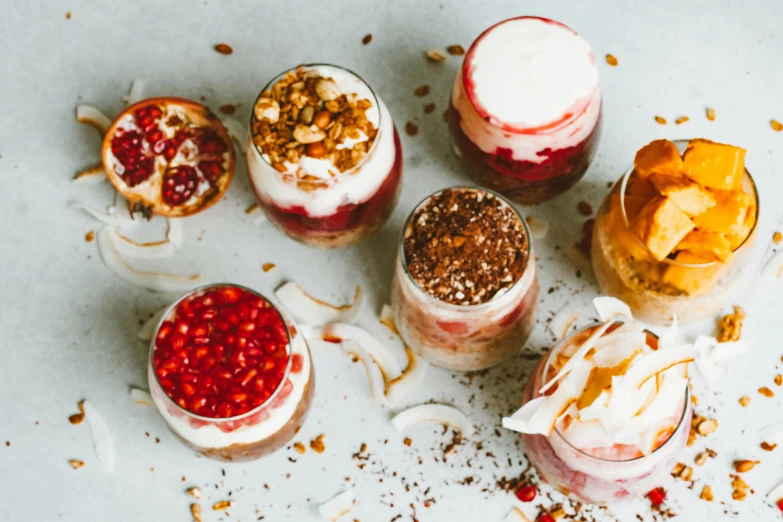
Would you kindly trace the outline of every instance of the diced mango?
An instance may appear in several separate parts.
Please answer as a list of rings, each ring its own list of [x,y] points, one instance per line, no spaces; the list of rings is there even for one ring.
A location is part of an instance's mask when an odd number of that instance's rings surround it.
[[[743,244],[754,227],[756,222],[756,207],[755,203],[751,203],[746,212],[742,227],[737,227],[725,235],[732,246],[732,249],[735,250]]]
[[[704,294],[710,290],[718,280],[725,269],[727,265],[715,263],[709,266],[703,267],[689,267],[673,265],[668,265],[662,277],[662,282],[666,283],[690,296],[696,296]],[[676,255],[675,261],[687,264],[698,264],[707,263],[712,261],[684,249]]]
[[[640,177],[645,178],[654,172],[673,175],[682,172],[683,166],[683,161],[677,148],[671,141],[661,139],[653,141],[641,149],[637,152],[634,161],[634,166],[636,171]]]
[[[649,258],[651,254],[640,244],[638,239],[631,232],[629,226],[623,217],[620,202],[620,195],[614,192],[610,197],[610,206],[609,211],[606,216],[606,227],[607,233],[616,247],[623,250],[625,254],[638,259]],[[624,202],[628,223],[631,223],[645,205],[649,199],[635,196],[624,196]]]
[[[711,261],[716,261],[728,263],[732,256],[733,250],[732,245],[723,233],[700,230],[694,230],[687,235],[677,244],[677,249],[688,251],[701,258]]]
[[[723,233],[732,238],[741,238],[740,243],[747,236],[755,221],[755,204],[752,196],[744,192],[729,190],[712,190],[716,205],[693,219],[697,228],[703,230]],[[747,219],[749,211],[753,213],[753,219]]]
[[[699,184],[680,174],[676,175],[661,174],[656,172],[649,175],[649,180],[659,193],[666,196],[684,212],[690,216],[696,216],[702,213],[716,204],[714,197],[705,189]]]
[[[636,196],[645,198],[648,200],[656,195],[656,191],[652,184],[646,179],[641,177],[635,173],[632,173],[626,185],[626,196]]]
[[[707,187],[723,190],[741,190],[745,170],[744,163],[746,150],[735,146],[718,143],[703,139],[695,139],[690,141],[683,156],[683,163],[684,173],[693,180]]]
[[[667,257],[675,248],[680,241],[694,228],[694,224],[683,211],[678,208],[670,199],[664,196],[657,196],[649,202],[645,206],[631,223],[631,230],[642,242],[657,260],[661,260]]]

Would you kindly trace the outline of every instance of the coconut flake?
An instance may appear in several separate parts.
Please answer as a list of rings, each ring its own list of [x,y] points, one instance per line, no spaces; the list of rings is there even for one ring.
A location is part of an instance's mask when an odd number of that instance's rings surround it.
[[[242,153],[246,153],[246,145],[248,141],[248,134],[246,128],[235,119],[227,117],[223,117],[221,120],[228,133],[236,143]]]
[[[354,323],[358,317],[364,297],[361,287],[357,286],[355,291],[353,303],[346,305],[333,305],[310,296],[296,282],[287,282],[275,291],[275,295],[297,321],[316,326],[339,322],[344,323]]]
[[[549,329],[558,340],[563,339],[578,319],[580,315],[580,311],[567,304],[566,304],[555,313],[548,325]]]
[[[588,421],[574,420],[563,432],[563,437],[572,445],[579,448],[605,447],[613,444],[612,438],[608,431],[599,421],[595,420]]]
[[[505,522],[531,522],[518,507],[513,507],[506,515],[503,520]]]
[[[125,103],[128,105],[132,105],[143,99],[145,87],[145,81],[137,78],[132,80],[128,94],[124,98]]]
[[[676,430],[677,425],[669,418],[664,418],[654,423],[652,427],[641,433],[640,440],[637,446],[644,456],[648,456],[655,448],[656,442],[661,435],[674,429]]]
[[[86,124],[95,127],[103,136],[111,125],[112,121],[95,107],[87,105],[78,105],[76,109],[76,118],[79,123]]]
[[[525,219],[527,223],[529,231],[530,231],[531,239],[535,240],[539,240],[543,239],[547,236],[549,229],[549,222],[543,219],[533,216],[527,216]]]
[[[473,434],[474,429],[473,425],[465,414],[455,407],[442,404],[425,404],[409,408],[395,415],[391,421],[395,428],[400,432],[415,424],[426,422],[439,422],[449,426],[459,431],[462,437],[465,437]]]
[[[604,323],[595,330],[590,336],[576,351],[568,360],[555,377],[543,386],[539,393],[544,393],[563,377],[567,375],[570,371],[583,362],[586,355],[592,350],[595,343],[606,331],[613,323]]]
[[[601,296],[593,299],[593,305],[602,322],[608,322],[618,317],[626,317],[633,320],[631,309],[627,304],[620,300],[613,297],[605,296]]]
[[[582,395],[593,368],[591,363],[580,357],[570,370],[565,378],[552,395],[547,397],[532,415],[529,424],[531,432],[548,436],[554,428],[558,418]],[[573,356],[569,361],[576,360]]]
[[[762,270],[762,278],[779,280],[783,275],[783,249],[773,255],[765,264]]]
[[[776,486],[768,493],[767,498],[774,503],[783,498],[783,481]]]
[[[199,274],[184,276],[174,274],[139,271],[128,265],[121,257],[113,245],[112,234],[113,227],[107,225],[98,234],[98,246],[101,256],[108,268],[124,280],[141,287],[160,292],[182,292],[191,290],[196,286],[203,284],[203,277]]]
[[[318,507],[319,514],[324,518],[334,522],[351,511],[354,507],[356,503],[356,499],[352,490],[346,490]]]
[[[522,407],[509,417],[504,417],[502,420],[502,426],[507,429],[521,433],[532,433],[530,426],[530,422],[533,415],[548,397],[545,396],[540,396],[525,403]]]
[[[695,359],[696,352],[692,344],[683,344],[676,349],[651,351],[637,357],[634,362],[623,377],[624,384],[629,391],[640,389],[642,385],[659,373],[676,365],[691,362]]]
[[[73,183],[86,184],[97,184],[108,179],[107,177],[102,163],[87,168],[78,172],[73,179]]]
[[[154,403],[150,393],[146,390],[132,387],[130,389],[130,395],[131,399],[135,404],[147,406],[154,406]]]
[[[420,382],[423,378],[427,371],[428,363],[411,349],[408,345],[403,342],[399,334],[391,309],[388,305],[384,305],[381,311],[380,317],[380,321],[384,326],[393,335],[392,340],[399,343],[403,346],[406,357],[405,366],[399,376],[391,380],[389,384],[389,389],[387,393],[387,398],[390,404],[394,405],[411,392],[416,383]]]
[[[84,400],[83,403],[84,412],[91,431],[98,463],[101,470],[109,472],[114,470],[115,453],[113,439],[108,425],[97,409],[88,401]]]
[[[676,346],[675,343],[677,338],[678,326],[678,318],[675,312],[672,317],[672,323],[664,335],[659,338],[658,347],[660,349],[667,349]]]
[[[320,328],[312,328],[311,336],[324,340],[339,339],[341,343],[350,340],[354,341],[363,347],[378,365],[388,382],[402,375],[403,368],[400,362],[400,358],[393,355],[392,350],[368,331],[358,326],[341,323],[332,323]]]
[[[147,341],[151,341],[153,336],[155,332],[155,329],[162,318],[164,313],[169,308],[167,307],[160,310],[147,320],[141,328],[137,333],[137,337],[143,340]]]
[[[110,215],[105,214],[102,212],[79,202],[72,202],[68,205],[72,208],[76,210],[80,210],[85,212],[94,218],[109,226],[120,226],[121,222],[117,218]]]
[[[758,432],[762,440],[772,444],[783,444],[783,421],[779,421],[765,427]]]
[[[114,250],[121,256],[148,259],[165,257],[169,257],[175,254],[175,249],[174,244],[167,239],[155,242],[139,243],[123,235],[115,227],[111,227],[109,232]]]
[[[735,358],[748,352],[752,343],[744,340],[720,343],[713,337],[705,335],[699,335],[694,342],[694,346],[696,354],[695,361],[695,365],[704,379],[709,383],[713,383],[723,374],[725,367],[725,362]]]
[[[360,343],[350,340],[342,343],[343,350],[348,354],[357,358],[362,362],[365,368],[371,392],[374,398],[380,403],[385,406],[390,406],[389,402],[386,397],[387,385],[388,380],[379,365],[373,359],[364,347]]]

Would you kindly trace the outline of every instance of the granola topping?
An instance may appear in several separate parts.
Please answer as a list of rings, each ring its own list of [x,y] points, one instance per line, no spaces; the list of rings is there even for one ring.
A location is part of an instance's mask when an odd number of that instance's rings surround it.
[[[287,72],[269,88],[261,93],[254,107],[254,116],[251,123],[252,139],[266,161],[282,174],[285,181],[307,191],[328,187],[343,174],[358,166],[370,151],[378,133],[379,111],[371,92],[358,78],[345,72],[365,87],[354,91],[338,78],[329,76],[328,72],[319,68],[311,69],[300,66]]]
[[[521,278],[527,265],[528,238],[521,220],[509,205],[492,194],[479,189],[447,189],[434,195],[415,211],[405,231],[404,258],[409,272],[418,286],[433,297],[452,304],[471,305],[484,303],[505,292]]]

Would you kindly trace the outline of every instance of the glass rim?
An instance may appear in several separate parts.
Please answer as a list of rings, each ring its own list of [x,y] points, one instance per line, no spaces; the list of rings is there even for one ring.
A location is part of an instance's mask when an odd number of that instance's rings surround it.
[[[449,309],[458,310],[478,310],[502,303],[525,278],[533,255],[532,238],[527,222],[518,210],[505,198],[497,192],[481,187],[458,185],[437,190],[427,196],[418,203],[409,214],[405,221],[399,236],[398,247],[398,258],[408,279],[413,285],[425,298]],[[450,303],[433,296],[420,287],[409,271],[405,258],[404,247],[406,230],[417,211],[433,198],[447,190],[467,190],[476,192],[481,191],[496,197],[512,210],[523,226],[527,242],[526,256],[527,256],[525,269],[517,281],[507,288],[504,294],[497,298],[493,298],[483,303],[465,305]]]
[[[203,285],[192,290],[183,295],[167,307],[153,330],[148,359],[149,368],[154,376],[157,384],[168,402],[180,410],[189,417],[212,423],[219,423],[235,421],[244,419],[256,413],[267,406],[279,393],[289,376],[291,370],[293,358],[293,349],[292,338],[286,315],[282,313],[277,305],[260,293],[248,287],[234,283],[213,283]],[[159,329],[168,317],[181,302],[197,293],[221,287],[233,287],[247,291],[264,300],[276,313],[284,325],[288,342],[288,353],[286,367],[283,378],[272,394],[260,405],[240,415],[222,418],[202,416],[192,412],[176,403],[166,392],[161,385],[159,376],[154,363],[155,343]]]
[[[620,181],[620,205],[623,221],[637,244],[647,250],[647,248],[638,237],[631,229],[627,214],[625,205],[626,187],[631,175],[635,172],[635,168],[632,164],[626,171]],[[760,214],[760,200],[756,183],[746,167],[744,172],[751,186],[754,199],[755,209],[755,217],[753,225],[745,238],[736,248],[732,250],[732,254],[738,252],[749,240],[757,228]],[[673,259],[665,258],[656,262],[687,268],[705,268],[715,266],[719,264],[724,265],[716,261],[711,261],[703,263],[686,263],[677,261]],[[670,141],[676,145],[687,145],[692,139],[676,139]]]
[[[690,385],[686,387],[682,413],[675,429],[669,437],[663,443],[648,454],[624,460],[613,460],[596,457],[587,453],[573,445],[559,430],[556,422],[553,432],[570,448],[587,458],[597,462],[619,464],[623,464],[638,461],[649,457],[668,445],[671,440],[679,433],[683,426],[689,409],[690,395]],[[546,356],[545,364],[542,370],[542,374],[545,379],[552,357],[557,353],[572,339],[576,336],[590,329],[598,327],[606,323],[597,322],[584,326],[556,344],[551,348]],[[644,332],[659,340],[659,336],[653,332],[645,328]],[[614,317],[610,322],[624,324],[626,322]],[[538,391],[533,392],[538,394]]]
[[[371,156],[377,147],[382,135],[382,125],[384,121],[378,97],[372,87],[360,76],[352,70],[345,67],[327,63],[319,62],[312,63],[300,64],[294,67],[287,69],[273,77],[261,90],[254,101],[251,108],[249,126],[250,131],[249,135],[252,146],[256,152],[267,165],[272,166],[268,158],[265,158],[263,153],[253,139],[254,135],[254,124],[257,120],[255,114],[255,107],[264,92],[271,89],[277,82],[287,74],[301,67],[305,70],[313,70],[318,67],[329,67],[341,70],[351,75],[357,79],[368,88],[372,97],[372,101],[378,112],[378,120],[376,137],[367,152],[357,165],[341,173],[333,179],[338,179],[351,174],[360,169]],[[278,173],[282,175],[285,173]]]

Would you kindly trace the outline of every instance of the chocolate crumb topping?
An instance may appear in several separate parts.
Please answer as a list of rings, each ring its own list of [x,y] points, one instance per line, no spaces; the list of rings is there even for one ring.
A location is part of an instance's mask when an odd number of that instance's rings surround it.
[[[480,189],[447,189],[434,195],[416,210],[407,226],[403,243],[404,257],[409,272],[418,286],[437,299],[453,304],[472,305],[488,302],[500,292],[513,286],[523,275],[528,262],[528,240],[522,221],[509,205],[492,194]]]

